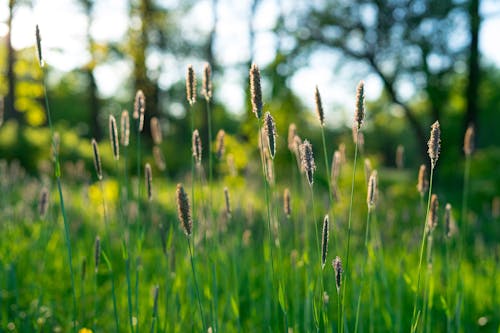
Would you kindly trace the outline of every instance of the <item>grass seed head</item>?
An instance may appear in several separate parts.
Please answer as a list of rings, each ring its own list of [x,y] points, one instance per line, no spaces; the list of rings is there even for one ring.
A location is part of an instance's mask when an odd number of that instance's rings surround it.
[[[199,167],[201,165],[202,153],[201,139],[199,133],[199,132],[196,128],[193,132],[192,137],[192,153],[196,163]]]
[[[44,67],[44,62],[42,54],[41,40],[42,40],[39,27],[37,23],[35,31],[37,50],[38,58],[40,67]]]
[[[335,274],[335,278],[337,291],[338,293],[340,292],[342,276],[343,271],[341,258],[337,256],[332,262],[332,265],[334,269]]]
[[[262,99],[261,80],[259,68],[256,64],[252,64],[249,74],[250,76],[250,86],[251,98],[252,110],[255,115],[258,119],[261,119],[262,115],[263,102]]]
[[[227,217],[230,217],[232,212],[231,209],[230,200],[229,191],[227,187],[224,187],[224,191],[225,205],[225,212]]]
[[[325,263],[326,263],[328,247],[329,233],[329,216],[325,215],[323,223],[322,231],[321,260],[322,269],[324,269]]]
[[[216,153],[217,157],[219,160],[223,157],[225,149],[225,131],[222,129],[220,129],[217,134],[216,141]]]
[[[202,93],[208,103],[211,100],[212,96],[212,88],[211,71],[211,67],[209,63],[205,63],[204,66],[203,70],[202,85]]]
[[[144,116],[145,112],[146,104],[145,96],[142,90],[139,89],[136,93],[134,104],[134,108],[133,117],[134,119],[138,119],[138,128],[139,132],[142,132],[144,125]]]
[[[370,210],[374,208],[376,206],[376,202],[378,197],[377,176],[377,171],[373,170],[371,173],[368,183],[367,197],[367,201],[368,207]]]
[[[123,110],[121,116],[121,129],[120,127],[121,135],[121,145],[125,147],[129,145],[130,129],[130,122],[129,113],[127,110]]]
[[[365,113],[364,81],[360,81],[357,87],[356,99],[355,118],[354,116],[355,120],[356,129],[358,130],[361,128],[363,121]]]
[[[109,117],[109,128],[110,140],[113,152],[113,156],[115,160],[119,160],[119,145],[118,134],[115,116],[111,115]]]
[[[295,148],[294,139],[297,134],[297,128],[294,122],[289,125],[288,132],[287,142],[288,144],[288,149],[293,153],[295,152]]]
[[[291,199],[290,190],[287,188],[284,189],[283,204],[284,212],[287,218],[289,218],[291,215]]]
[[[367,158],[365,158],[364,163],[364,170],[365,178],[368,184],[370,176],[372,172],[372,168],[371,161]]]
[[[428,190],[429,184],[427,177],[426,167],[425,164],[422,164],[419,169],[417,187],[417,189],[421,196],[423,197]]]
[[[324,112],[322,104],[322,102],[318,86],[316,86],[315,89],[315,109],[321,126],[324,126]]]
[[[177,184],[176,195],[177,199],[178,217],[182,228],[187,236],[190,236],[192,232],[192,223],[191,210],[188,197],[181,183]]]
[[[432,194],[431,199],[429,214],[427,224],[427,229],[430,234],[434,230],[437,225],[438,221],[438,213],[439,203],[438,198],[436,194]]]
[[[193,65],[188,65],[187,69],[186,78],[186,94],[187,100],[191,106],[195,104],[196,100],[196,79],[194,70],[192,66]]]
[[[45,187],[43,187],[40,193],[38,208],[39,212],[39,216],[43,219],[46,215],[48,209],[49,201],[49,193],[47,188]]]
[[[431,132],[430,137],[428,143],[428,152],[431,162],[431,168],[434,169],[436,164],[439,157],[441,145],[440,134],[440,126],[438,121],[435,121],[431,127]]]
[[[451,212],[452,208],[452,207],[450,203],[447,203],[445,206],[445,214],[444,218],[445,222],[445,236],[449,238],[453,236],[455,229],[454,223],[452,220]]]
[[[161,171],[165,171],[166,167],[166,165],[164,157],[162,152],[159,146],[154,146],[153,149],[153,155],[156,167]]]
[[[145,180],[147,193],[148,201],[152,201],[152,171],[151,167],[149,163],[146,163],[145,168]]]
[[[475,138],[475,134],[474,125],[470,123],[466,131],[464,139],[464,145],[463,149],[466,156],[471,156],[475,149],[475,145],[474,142]]]
[[[162,132],[161,125],[157,117],[152,117],[150,121],[151,135],[154,144],[159,145],[162,143]]]
[[[93,154],[94,164],[97,176],[99,180],[102,180],[103,176],[102,172],[101,159],[100,157],[98,145],[95,139],[92,139],[91,143],[92,143]]]
[[[303,171],[306,173],[307,179],[311,187],[313,184],[313,180],[314,172],[316,168],[314,160],[312,145],[310,144],[308,140],[304,140],[300,147],[301,166]]]
[[[274,159],[275,154],[276,150],[276,130],[275,123],[273,118],[269,112],[268,111],[265,115],[265,134],[266,132],[268,146],[271,158]]]

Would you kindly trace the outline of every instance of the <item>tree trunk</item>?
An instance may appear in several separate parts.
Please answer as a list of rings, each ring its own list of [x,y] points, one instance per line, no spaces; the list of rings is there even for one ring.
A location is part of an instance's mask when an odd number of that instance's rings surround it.
[[[466,90],[466,111],[464,119],[462,135],[464,134],[466,129],[469,124],[476,124],[478,112],[478,92],[480,77],[479,54],[479,41],[480,19],[479,10],[480,0],[470,0],[469,7],[470,43],[469,48],[468,71],[468,84]]]

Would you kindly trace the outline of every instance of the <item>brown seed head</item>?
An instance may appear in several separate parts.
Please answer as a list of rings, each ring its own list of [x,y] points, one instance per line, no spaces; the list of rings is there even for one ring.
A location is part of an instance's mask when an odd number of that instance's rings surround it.
[[[155,163],[155,164],[160,171],[164,171],[166,169],[166,165],[164,157],[160,147],[156,146],[154,146],[153,149],[153,155]]]
[[[373,170],[371,173],[368,184],[367,199],[368,208],[371,210],[372,209],[376,206],[377,196],[378,198],[377,177],[377,171]]]
[[[445,204],[445,214],[444,218],[445,222],[445,236],[449,238],[452,237],[455,232],[456,227],[452,219],[452,207],[450,203]]]
[[[295,150],[294,138],[297,134],[297,128],[294,122],[289,125],[288,132],[288,141],[287,139],[288,144],[288,148],[292,153],[296,151]]]
[[[182,184],[178,183],[176,193],[177,197],[178,217],[182,227],[186,235],[190,236],[192,232],[192,225],[191,210],[188,197],[182,185]]]
[[[337,194],[337,186],[341,168],[341,158],[340,153],[337,149],[334,153],[332,161],[331,174],[331,180],[332,188],[336,196]]]
[[[232,212],[231,210],[230,199],[229,192],[227,187],[224,187],[224,191],[225,205],[225,212],[227,217],[230,217]]]
[[[94,255],[95,273],[99,272],[98,271],[98,267],[100,262],[101,250],[100,239],[98,235],[95,240]]]
[[[475,135],[474,125],[470,123],[466,131],[464,139],[464,152],[466,156],[471,156],[474,151],[475,147],[474,143]]]
[[[427,224],[427,228],[429,233],[430,233],[434,230],[437,225],[438,221],[438,208],[439,204],[437,195],[432,193],[431,200],[429,214]]]
[[[152,201],[152,171],[151,167],[149,163],[146,163],[145,166],[145,181],[147,193],[148,201]]]
[[[205,63],[203,70],[202,87],[202,93],[208,103],[211,100],[212,96],[212,90],[211,71],[211,67],[209,63]]]
[[[187,100],[191,106],[195,104],[196,100],[196,80],[194,70],[192,66],[193,65],[188,65],[187,69],[186,80],[186,92]]]
[[[121,116],[121,129],[120,127],[121,133],[121,145],[125,147],[129,145],[130,128],[130,124],[129,113],[127,110],[123,110]]]
[[[218,131],[216,139],[216,153],[217,157],[219,160],[223,157],[225,149],[225,141],[224,143],[225,135],[225,131],[221,129],[221,130]]]
[[[271,158],[274,159],[276,148],[276,130],[275,123],[273,118],[269,112],[266,112],[265,117],[265,131],[267,138],[268,146]]]
[[[40,193],[39,203],[38,206],[39,212],[39,216],[43,219],[47,213],[49,201],[49,193],[47,188],[45,187],[43,187]]]
[[[364,82],[360,81],[357,87],[356,101],[355,116],[355,123],[358,130],[361,128],[363,121],[365,112],[364,89]]]
[[[36,24],[36,29],[35,33],[36,37],[36,41],[38,57],[40,67],[44,67],[44,61],[42,56],[41,37],[41,36],[38,24],[37,26]]]
[[[97,176],[99,180],[102,180],[103,175],[102,174],[101,160],[100,158],[99,149],[97,143],[95,139],[92,139],[91,143],[92,145],[93,152],[94,164]]]
[[[321,126],[324,126],[324,112],[322,104],[322,102],[318,86],[316,86],[315,89],[315,107],[318,118]]]
[[[425,194],[428,190],[429,183],[427,179],[427,175],[426,168],[425,164],[422,164],[419,169],[418,178],[417,189],[421,196],[424,196]]]
[[[145,109],[146,105],[145,96],[142,90],[138,90],[136,93],[134,104],[134,108],[133,117],[134,119],[138,119],[138,129],[141,133],[142,132],[144,125],[144,119]]]
[[[284,204],[283,209],[284,207],[284,212],[287,218],[289,218],[291,215],[291,199],[290,192],[288,188],[285,188],[284,191],[284,198],[283,202]]]
[[[113,156],[115,160],[119,160],[119,149],[118,134],[115,116],[111,115],[109,117],[109,128],[110,140],[113,152]]]
[[[263,104],[262,99],[261,80],[259,68],[256,64],[252,64],[249,74],[250,74],[250,85],[251,97],[252,111],[259,120],[262,116],[262,112]]]
[[[431,162],[431,167],[433,170],[437,162],[440,152],[440,147],[441,149],[440,142],[441,142],[440,137],[440,126],[438,121],[436,121],[431,127],[431,131],[430,138],[428,142],[428,152]]]
[[[329,216],[325,215],[323,223],[322,232],[322,241],[321,250],[322,248],[321,257],[321,264],[323,270],[326,262],[328,249],[329,231]]]
[[[342,266],[342,262],[340,258],[340,257],[337,256],[332,262],[332,265],[334,269],[335,273],[336,286],[338,294],[340,292],[342,276],[343,271]]]
[[[301,166],[303,170],[306,174],[309,183],[311,187],[313,183],[313,178],[314,172],[316,168],[314,160],[313,152],[312,147],[308,140],[305,140],[300,147]]]
[[[151,132],[151,136],[154,143],[154,144],[159,145],[162,143],[162,131],[160,123],[157,117],[152,117],[150,121]]]
[[[192,150],[193,156],[197,165],[201,165],[202,152],[201,139],[199,133],[199,132],[196,128],[193,132],[192,137]]]

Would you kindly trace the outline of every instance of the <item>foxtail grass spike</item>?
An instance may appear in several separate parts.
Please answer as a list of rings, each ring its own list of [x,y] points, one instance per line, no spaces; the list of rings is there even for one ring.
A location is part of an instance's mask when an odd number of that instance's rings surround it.
[[[316,86],[315,89],[315,107],[318,118],[321,126],[324,126],[324,112],[322,104],[322,102],[318,86]]]
[[[219,160],[223,157],[225,149],[225,131],[221,129],[221,130],[218,131],[216,139],[216,153],[217,157]]]
[[[371,211],[376,205],[378,188],[377,187],[377,171],[373,170],[371,173],[368,183],[367,197],[367,201],[368,207]]]
[[[470,123],[466,131],[464,139],[464,152],[466,156],[471,156],[475,150],[475,146],[474,142],[475,138],[475,134],[474,125]]]
[[[123,110],[121,116],[121,125],[120,132],[121,138],[120,136],[121,145],[125,147],[129,145],[130,129],[130,124],[129,113],[127,110]]]
[[[40,194],[39,202],[38,206],[39,214],[40,218],[44,218],[47,212],[49,203],[49,193],[47,188],[45,187],[43,187]]]
[[[192,153],[196,163],[198,166],[201,165],[202,153],[201,139],[199,133],[199,132],[196,128],[193,132],[192,137]]]
[[[145,96],[142,90],[138,90],[135,97],[134,107],[134,111],[133,115],[134,119],[138,119],[138,128],[139,132],[142,132],[144,124],[144,117],[146,105]]]
[[[294,147],[293,151],[295,154],[298,160],[301,161],[301,148],[300,148],[302,144],[302,140],[301,140],[300,136],[296,135],[294,137]],[[303,171],[302,168],[301,171]]]
[[[427,193],[429,185],[429,180],[428,182],[426,168],[425,164],[422,164],[419,169],[417,187],[418,192],[419,192],[422,197]]]
[[[225,205],[225,212],[227,217],[231,216],[231,209],[230,200],[229,191],[227,187],[224,187],[224,191]]]
[[[300,147],[301,166],[303,170],[306,174],[309,185],[312,186],[314,181],[314,172],[316,168],[314,160],[313,152],[312,147],[308,140],[304,140],[304,141]]]
[[[440,134],[440,126],[438,121],[436,121],[431,127],[431,131],[430,138],[428,142],[428,152],[431,162],[431,168],[434,169],[436,164],[439,157],[441,145]]]
[[[186,97],[188,102],[191,106],[195,104],[196,100],[196,79],[194,70],[192,66],[193,65],[188,65],[187,69],[186,78]]]
[[[321,262],[322,268],[323,270],[326,262],[328,249],[329,231],[329,216],[325,215],[323,223],[322,232],[321,256]]]
[[[263,103],[262,99],[261,80],[259,68],[256,64],[252,64],[249,74],[250,74],[250,86],[251,98],[252,110],[255,115],[258,119],[261,119],[262,115]]]
[[[162,142],[162,131],[160,123],[157,117],[152,117],[150,121],[151,135],[154,144],[159,146]]]
[[[190,236],[192,232],[192,223],[191,210],[188,197],[181,183],[177,184],[176,196],[177,198],[178,217],[182,228],[184,232],[187,236]]]
[[[283,202],[283,206],[284,212],[287,218],[289,218],[291,215],[291,199],[290,190],[287,188],[284,189]]]
[[[41,39],[42,41],[41,37],[40,30],[38,25],[36,25],[36,32],[35,30],[36,39],[37,51],[39,63],[40,67],[44,67],[44,62],[42,54]]]
[[[355,123],[358,131],[361,127],[363,122],[365,111],[364,90],[364,82],[362,81],[358,84],[357,89],[356,99],[355,118]]]
[[[212,96],[212,88],[211,71],[211,67],[209,63],[205,63],[203,68],[202,87],[202,93],[208,103],[211,100]]]
[[[332,264],[335,274],[335,278],[337,291],[338,293],[340,292],[342,277],[343,270],[342,266],[342,262],[340,258],[340,257],[337,256],[332,262]]]
[[[437,195],[436,194],[432,194],[431,198],[429,214],[427,222],[427,228],[429,233],[430,233],[434,230],[437,225],[438,221],[438,208],[439,204]]]
[[[265,131],[267,138],[268,146],[271,158],[274,159],[275,154],[276,150],[276,130],[275,123],[273,118],[269,112],[268,111],[265,115]]]
[[[118,134],[115,116],[111,115],[109,117],[109,126],[110,140],[113,152],[113,156],[115,160],[119,160],[119,143]]]
[[[295,153],[295,144],[294,140],[296,135],[297,135],[297,128],[294,122],[289,125],[288,132],[287,142],[288,144],[288,149],[293,153]]]
[[[161,150],[160,147],[156,146],[154,146],[153,149],[153,155],[156,167],[161,171],[165,171],[166,167],[165,159]]]
[[[93,156],[94,160],[94,164],[97,176],[99,180],[102,180],[103,176],[102,172],[101,159],[100,157],[98,145],[95,139],[92,139],[91,144],[92,142]]]
[[[151,167],[149,163],[146,163],[145,168],[145,180],[147,193],[148,201],[152,201],[152,171]]]
[[[94,253],[94,260],[95,274],[96,272],[97,274],[100,261],[101,253],[101,248],[100,239],[98,235],[95,240]]]

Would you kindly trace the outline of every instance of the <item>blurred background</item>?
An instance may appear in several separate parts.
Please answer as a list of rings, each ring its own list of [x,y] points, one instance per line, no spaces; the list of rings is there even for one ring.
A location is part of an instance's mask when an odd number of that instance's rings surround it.
[[[50,158],[49,135],[43,97],[42,73],[37,63],[35,44],[35,24],[40,25],[48,95],[56,129],[61,134],[61,160],[75,163],[81,159],[91,165],[90,138],[108,140],[108,115],[118,116],[124,108],[131,111],[135,91],[142,88],[147,98],[145,147],[150,147],[149,120],[153,115],[160,118],[165,138],[162,148],[167,159],[168,173],[173,176],[189,170],[190,139],[184,79],[187,65],[192,63],[199,78],[205,61],[212,65],[214,85],[214,128],[224,128],[230,140],[242,146],[255,143],[253,115],[249,112],[248,69],[253,61],[262,69],[265,110],[271,111],[277,121],[280,153],[285,155],[288,124],[295,121],[302,137],[309,138],[319,146],[318,125],[314,110],[314,89],[317,84],[321,92],[327,120],[327,140],[332,148],[342,143],[352,145],[351,127],[356,85],[362,79],[366,84],[367,108],[364,151],[381,167],[395,168],[397,146],[404,147],[404,162],[398,166],[416,178],[419,164],[427,161],[426,146],[431,122],[440,120],[442,128],[442,161],[437,181],[450,189],[461,188],[461,171],[456,174],[462,160],[463,135],[468,124],[475,124],[478,154],[472,171],[476,186],[472,190],[482,204],[499,194],[500,133],[494,125],[499,123],[500,89],[500,2],[495,0],[318,0],[314,1],[264,0],[231,1],[227,0],[188,1],[164,0],[0,0],[0,95],[3,101],[0,135],[0,157],[9,160],[18,160],[29,173],[37,174]],[[196,103],[196,125],[206,138],[205,103]],[[246,159],[236,162],[244,169]]]

